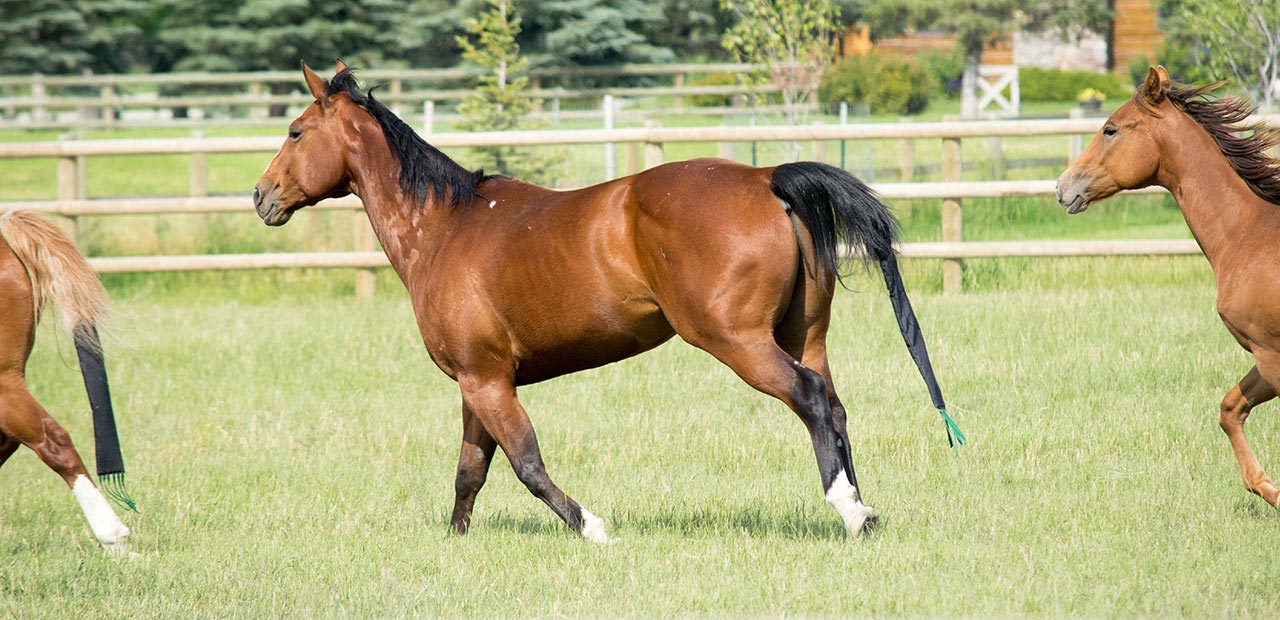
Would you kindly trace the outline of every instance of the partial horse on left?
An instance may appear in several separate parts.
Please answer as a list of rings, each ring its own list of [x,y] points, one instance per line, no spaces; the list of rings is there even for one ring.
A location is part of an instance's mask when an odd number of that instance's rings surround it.
[[[71,239],[49,220],[30,212],[13,211],[0,216],[0,311],[4,315],[0,325],[0,466],[23,444],[29,448],[66,482],[82,509],[96,538],[108,551],[125,553],[125,542],[130,533],[90,477],[66,430],[58,424],[28,391],[25,381],[25,367],[34,343],[35,329],[44,304],[51,301],[74,340],[93,416],[99,480],[110,496],[124,507],[137,511],[124,486],[124,469],[115,426],[97,326],[107,309],[109,299],[100,281]]]

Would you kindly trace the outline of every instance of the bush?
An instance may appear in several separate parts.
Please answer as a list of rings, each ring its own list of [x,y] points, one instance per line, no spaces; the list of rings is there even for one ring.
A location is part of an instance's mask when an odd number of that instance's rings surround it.
[[[938,82],[928,70],[912,60],[894,55],[871,53],[851,57],[839,63],[824,75],[819,90],[819,97],[824,104],[845,103],[864,103],[868,105],[872,114],[913,114],[922,111],[939,91]]]
[[[725,86],[737,84],[737,79],[734,73],[708,73],[695,76],[688,81],[689,86]],[[732,105],[731,95],[713,95],[705,94],[690,97],[693,105],[701,107],[720,107]]]
[[[1122,99],[1131,95],[1132,89],[1126,85],[1122,77],[1109,73],[1096,73],[1088,71],[1074,71],[1029,67],[1020,69],[1019,74],[1020,97],[1024,101],[1075,101],[1080,92],[1090,88],[1105,94],[1107,99]]]
[[[928,51],[918,55],[917,60],[934,78],[936,82],[947,96],[959,96],[961,89],[961,82],[965,66],[965,62],[962,54],[956,51],[945,53],[937,51]]]

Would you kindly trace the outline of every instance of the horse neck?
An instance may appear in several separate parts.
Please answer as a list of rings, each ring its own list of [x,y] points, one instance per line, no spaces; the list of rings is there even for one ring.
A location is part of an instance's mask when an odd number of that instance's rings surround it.
[[[442,210],[436,206],[434,197],[429,197],[425,205],[420,204],[399,185],[399,164],[391,153],[379,130],[371,132],[366,130],[364,136],[377,136],[367,139],[350,167],[352,192],[361,198],[370,223],[392,266],[402,280],[406,281],[419,255],[414,249],[432,247],[427,237],[437,228],[433,221]]]
[[[1241,241],[1258,234],[1274,234],[1275,211],[1279,208],[1259,198],[1236,172],[1211,136],[1190,117],[1178,113],[1178,131],[1165,134],[1161,147],[1164,153],[1156,181],[1173,194],[1193,235],[1215,271],[1242,246]]]

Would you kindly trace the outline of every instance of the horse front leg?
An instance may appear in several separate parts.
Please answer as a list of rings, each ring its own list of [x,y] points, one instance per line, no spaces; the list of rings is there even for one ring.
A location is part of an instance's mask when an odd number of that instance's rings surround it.
[[[455,484],[456,499],[451,519],[451,527],[458,535],[465,535],[470,525],[470,519],[476,497],[486,481],[487,475],[497,444],[493,437],[484,427],[480,420],[464,403],[462,410],[464,431],[457,469]]]
[[[1240,468],[1245,487],[1262,498],[1274,507],[1280,508],[1280,492],[1258,462],[1244,433],[1244,425],[1254,407],[1276,397],[1276,391],[1255,366],[1223,399],[1220,410],[1220,426],[1227,435]]]
[[[466,376],[458,378],[464,405],[476,416],[502,449],[519,479],[533,495],[545,503],[573,530],[592,542],[601,543],[610,542],[602,519],[592,514],[564,493],[549,477],[542,459],[534,430],[526,412],[516,398],[514,383],[509,377],[491,378]]]

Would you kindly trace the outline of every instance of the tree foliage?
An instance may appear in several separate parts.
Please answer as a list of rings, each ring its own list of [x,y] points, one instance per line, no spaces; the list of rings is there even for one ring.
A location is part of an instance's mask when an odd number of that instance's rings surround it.
[[[815,98],[823,73],[834,62],[835,48],[833,43],[838,17],[838,8],[829,0],[721,0],[721,7],[736,14],[737,20],[723,35],[722,45],[742,61],[765,66],[762,72],[746,76],[748,81],[772,83],[778,87],[782,98],[787,122],[794,125],[803,122],[807,105]]]
[[[527,62],[520,55],[520,48],[516,41],[521,22],[510,0],[485,0],[487,8],[477,16],[468,18],[463,23],[468,35],[455,38],[464,60],[482,70],[474,90],[457,106],[464,119],[456,125],[461,131],[504,131],[518,128],[534,106],[528,94],[528,77],[523,74]],[[535,157],[526,149],[507,146],[476,148],[477,164],[491,171],[536,182],[550,180],[550,160]]]
[[[0,65],[4,73],[22,73],[35,72],[55,74],[76,73],[84,70],[101,71],[123,71],[133,69],[146,62],[142,50],[142,30],[138,24],[145,14],[146,6],[142,0],[98,0],[91,2],[72,2],[65,0],[0,0]]]
[[[1190,65],[1200,65],[1200,71],[1187,77],[1205,79],[1231,77],[1256,100],[1267,106],[1274,106],[1280,82],[1280,3],[1275,0],[1238,0],[1231,2],[1212,0],[1167,0],[1163,7],[1168,14],[1169,44],[1183,47],[1188,53]]]

